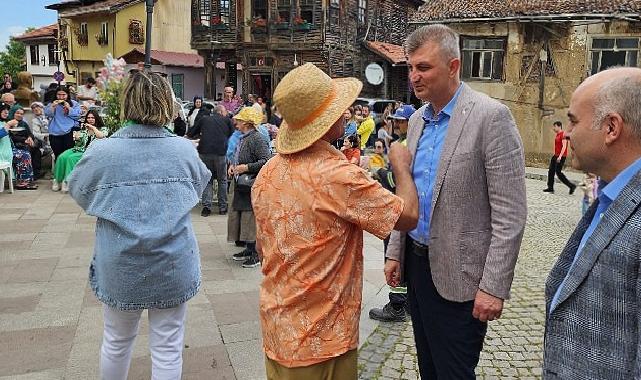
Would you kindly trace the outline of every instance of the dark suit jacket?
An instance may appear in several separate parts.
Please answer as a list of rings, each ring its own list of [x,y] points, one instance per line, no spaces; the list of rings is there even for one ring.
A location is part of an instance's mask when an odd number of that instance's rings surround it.
[[[546,285],[546,320],[543,375],[545,379],[639,379],[641,375],[641,359],[639,352],[641,310],[640,306],[641,294],[640,260],[641,248],[641,172],[638,172],[607,210],[599,224],[587,241],[559,296],[557,306],[551,311],[550,302],[569,270],[582,238],[596,211],[598,201],[594,203],[579,223],[549,275]]]

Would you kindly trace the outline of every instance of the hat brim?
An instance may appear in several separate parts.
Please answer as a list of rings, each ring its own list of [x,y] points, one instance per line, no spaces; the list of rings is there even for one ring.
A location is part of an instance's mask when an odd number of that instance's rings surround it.
[[[396,120],[404,120],[406,121],[410,119],[408,118],[398,116],[388,116],[389,119]]]
[[[327,107],[322,114],[309,123],[298,128],[291,128],[284,119],[279,129],[276,141],[276,148],[279,154],[292,154],[304,150],[320,139],[330,130],[332,126],[354,102],[358,96],[362,88],[362,82],[355,78],[337,78],[332,80],[336,93],[335,98]]]

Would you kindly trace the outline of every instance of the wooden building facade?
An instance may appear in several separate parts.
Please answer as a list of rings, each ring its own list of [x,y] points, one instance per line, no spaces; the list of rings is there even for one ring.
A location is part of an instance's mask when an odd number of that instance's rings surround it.
[[[206,98],[218,97],[221,86],[220,81],[227,83],[236,83],[236,75],[242,75],[242,93],[253,93],[270,100],[274,89],[282,77],[296,66],[310,61],[333,77],[355,76],[366,82],[364,72],[366,65],[377,62],[385,71],[385,80],[379,85],[366,85],[361,96],[369,97],[405,99],[406,95],[401,89],[407,89],[407,72],[404,61],[396,56],[387,56],[385,49],[371,48],[368,43],[383,43],[394,45],[399,49],[405,39],[409,24],[409,17],[423,1],[416,0],[192,0],[192,48],[205,58],[206,76]],[[224,62],[227,69],[225,75],[214,75],[214,62]],[[235,71],[236,63],[243,67],[242,73]]]

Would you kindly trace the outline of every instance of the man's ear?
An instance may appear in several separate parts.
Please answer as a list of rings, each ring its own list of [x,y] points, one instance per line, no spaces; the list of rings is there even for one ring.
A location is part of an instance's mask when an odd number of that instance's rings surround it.
[[[610,113],[604,118],[603,126],[606,130],[606,138],[605,142],[609,145],[620,139],[624,131],[625,126],[624,121],[620,114],[616,113]]]

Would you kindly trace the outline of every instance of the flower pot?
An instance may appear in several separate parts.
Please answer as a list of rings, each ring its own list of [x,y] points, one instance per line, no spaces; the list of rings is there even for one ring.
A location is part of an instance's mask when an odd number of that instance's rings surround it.
[[[279,23],[273,24],[273,29],[278,30],[288,30],[290,26],[289,27],[289,23],[283,22],[284,23]]]
[[[294,30],[299,31],[310,31],[312,25],[309,23],[305,23],[303,24],[299,24],[294,26]]]
[[[214,24],[213,27],[214,30],[226,30],[228,29],[228,25],[224,23],[219,23],[221,24]]]
[[[251,29],[251,32],[255,34],[264,34],[267,32],[267,28],[264,26],[258,26],[254,25]]]

